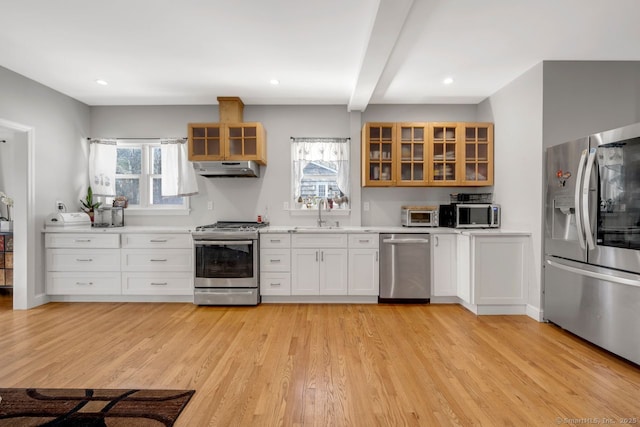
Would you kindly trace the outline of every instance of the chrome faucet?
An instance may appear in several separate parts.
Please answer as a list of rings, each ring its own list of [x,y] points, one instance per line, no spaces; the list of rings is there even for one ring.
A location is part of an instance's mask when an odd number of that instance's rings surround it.
[[[318,199],[318,214],[317,225],[318,227],[322,227],[323,224],[326,223],[326,220],[322,220],[321,212],[324,204],[324,199]]]

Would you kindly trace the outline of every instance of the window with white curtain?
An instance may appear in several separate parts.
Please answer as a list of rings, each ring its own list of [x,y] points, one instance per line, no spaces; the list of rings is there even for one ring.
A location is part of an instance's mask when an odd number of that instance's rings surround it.
[[[349,210],[349,197],[350,193],[349,184],[349,138],[308,138],[292,138],[292,196],[294,209],[307,209],[317,207],[320,200],[325,200],[325,208]]]

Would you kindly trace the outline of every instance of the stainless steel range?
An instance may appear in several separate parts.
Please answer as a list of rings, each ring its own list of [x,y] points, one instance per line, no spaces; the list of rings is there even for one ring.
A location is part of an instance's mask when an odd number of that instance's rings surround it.
[[[194,243],[195,275],[194,303],[201,305],[256,305],[260,302],[259,285],[259,228],[266,226],[266,223],[228,221],[197,227],[192,234]]]

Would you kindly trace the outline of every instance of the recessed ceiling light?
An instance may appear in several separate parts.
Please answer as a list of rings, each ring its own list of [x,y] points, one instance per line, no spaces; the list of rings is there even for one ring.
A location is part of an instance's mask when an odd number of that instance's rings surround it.
[[[100,85],[106,86],[107,84],[108,86],[108,82],[102,79],[97,79],[95,82]]]
[[[448,85],[452,84],[453,82],[453,78],[449,77],[448,77],[443,80],[443,84]]]
[[[279,83],[280,83],[278,79],[271,79],[270,82],[271,85],[279,85]]]

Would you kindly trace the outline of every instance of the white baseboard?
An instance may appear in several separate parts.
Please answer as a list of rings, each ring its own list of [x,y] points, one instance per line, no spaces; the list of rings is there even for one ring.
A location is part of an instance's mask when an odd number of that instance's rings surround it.
[[[262,303],[315,303],[319,304],[326,303],[364,304],[378,304],[378,296],[266,296],[264,295],[261,297]]]
[[[539,322],[544,322],[543,310],[537,307],[531,306],[533,305],[528,304],[526,308],[526,315]]]

